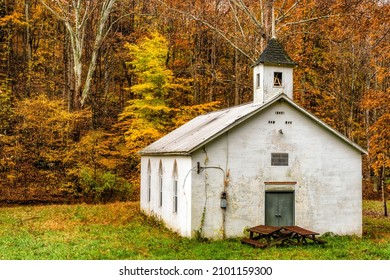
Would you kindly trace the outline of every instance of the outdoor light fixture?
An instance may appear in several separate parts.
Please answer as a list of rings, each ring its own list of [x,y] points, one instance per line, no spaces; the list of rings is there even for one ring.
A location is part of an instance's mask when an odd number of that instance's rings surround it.
[[[220,206],[221,208],[226,209],[227,207],[227,194],[225,191],[221,193]]]
[[[279,131],[280,134],[283,134],[283,132],[281,128]]]
[[[201,174],[199,173],[202,172],[204,168],[200,166],[200,162],[197,162],[197,174]]]

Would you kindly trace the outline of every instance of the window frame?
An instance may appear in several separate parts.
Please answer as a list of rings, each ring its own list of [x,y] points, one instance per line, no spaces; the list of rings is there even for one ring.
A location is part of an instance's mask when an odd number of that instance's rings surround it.
[[[283,87],[283,72],[276,72],[275,70],[273,80],[273,86],[276,87]]]

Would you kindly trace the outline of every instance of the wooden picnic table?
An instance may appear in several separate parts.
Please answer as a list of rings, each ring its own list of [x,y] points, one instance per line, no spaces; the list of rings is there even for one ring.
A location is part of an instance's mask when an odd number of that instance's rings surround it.
[[[259,225],[246,230],[249,231],[249,238],[245,238],[241,239],[242,244],[243,243],[249,244],[253,246],[262,248],[269,247],[276,245],[285,244],[296,244],[300,245],[307,244],[309,239],[314,243],[324,243],[315,236],[320,234],[298,226],[285,226],[281,227],[264,225]]]
[[[281,227],[262,225],[257,225],[259,226],[252,227],[248,229],[249,233],[249,238],[245,238],[241,239],[242,243],[247,243],[255,247],[258,247],[263,248],[273,246],[274,244],[283,242],[286,237],[282,232],[281,232],[283,228]]]
[[[307,242],[307,238],[308,239],[312,240],[314,243],[321,243],[320,240],[316,239],[316,235],[319,235],[319,233],[308,230],[298,226],[284,226],[283,228],[287,231],[291,232],[291,239],[297,239],[297,240],[300,245],[309,243]]]

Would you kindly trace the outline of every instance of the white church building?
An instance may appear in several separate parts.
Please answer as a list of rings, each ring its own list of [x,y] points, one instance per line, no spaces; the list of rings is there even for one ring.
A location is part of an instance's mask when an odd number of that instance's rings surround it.
[[[199,116],[141,150],[141,183],[140,206],[143,212],[161,219],[165,225],[182,236],[189,237],[200,235],[207,238],[218,239],[243,236],[247,228],[262,224],[279,226],[296,225],[322,234],[328,232],[343,235],[362,235],[362,156],[366,151],[298,105],[293,100],[293,73],[294,63],[277,40],[273,37],[253,68],[254,102]]]

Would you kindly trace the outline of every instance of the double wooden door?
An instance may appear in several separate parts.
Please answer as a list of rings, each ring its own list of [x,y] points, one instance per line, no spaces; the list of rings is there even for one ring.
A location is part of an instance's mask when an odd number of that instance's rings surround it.
[[[265,192],[265,224],[271,226],[289,226],[294,225],[294,192]]]

